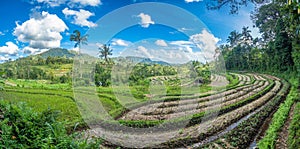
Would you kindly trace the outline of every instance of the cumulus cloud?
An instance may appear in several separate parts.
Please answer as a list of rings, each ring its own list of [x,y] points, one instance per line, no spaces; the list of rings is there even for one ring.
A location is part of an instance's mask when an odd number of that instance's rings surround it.
[[[19,50],[18,46],[11,42],[6,42],[6,46],[4,46],[0,47],[0,54],[1,54],[16,55]]]
[[[70,0],[71,3],[80,4],[84,6],[95,6],[102,5],[102,4],[101,0]]]
[[[95,27],[98,25],[92,22],[87,20],[89,17],[94,16],[94,13],[92,13],[88,11],[81,9],[79,11],[71,10],[67,8],[66,8],[62,10],[63,14],[67,17],[68,16],[73,16],[73,20],[72,23],[78,25],[82,27],[84,26],[91,27]]]
[[[138,46],[137,49],[143,56],[149,58],[153,58],[153,55],[149,53],[148,49],[143,46]]]
[[[140,19],[140,22],[139,23],[142,27],[147,28],[151,25],[149,24],[155,24],[154,20],[153,22],[150,15],[142,13],[140,13],[137,17],[141,18]]]
[[[202,30],[202,32],[201,33],[190,36],[190,41],[197,45],[197,47],[204,51],[215,51],[216,47],[217,49],[217,44],[220,40],[220,39],[215,37],[214,35],[210,33],[206,30]]]
[[[204,1],[202,0],[185,0],[186,3],[197,2]]]
[[[102,5],[102,4],[101,0],[36,0],[37,3],[41,3],[46,4],[52,7],[60,6],[62,4],[67,4],[71,6],[73,6],[78,5],[83,7],[86,6],[95,6]]]
[[[157,40],[155,43],[156,45],[166,47],[168,46],[166,42],[163,40]]]
[[[9,60],[9,57],[3,56],[0,55],[0,62]]]
[[[180,40],[178,41],[171,41],[170,44],[173,45],[181,46],[184,45],[192,45],[193,43],[189,41]]]
[[[126,47],[130,45],[128,44],[131,44],[131,42],[120,39],[113,39],[112,41],[112,45],[115,46],[122,46]]]
[[[60,42],[62,39],[62,37],[60,33],[66,31],[64,30],[68,30],[68,28],[64,22],[55,14],[50,14],[47,12],[43,11],[39,17],[37,17],[31,18],[20,25],[20,24],[16,23],[17,27],[14,30],[13,34],[17,37],[18,41],[20,41],[26,43],[28,42],[30,47],[32,48],[39,49],[44,49],[51,48],[60,47]]]
[[[24,54],[35,55],[48,51],[50,49],[41,49],[29,47],[28,46],[23,48],[23,52]]]
[[[202,32],[198,34],[191,35],[189,41],[183,41],[185,40],[179,41],[173,41],[169,43],[170,45],[174,46],[180,51],[184,52],[189,59],[194,60],[198,60],[204,62],[213,60],[213,57],[215,53],[215,49],[217,48],[217,44],[220,40],[206,30],[202,30]]]
[[[41,3],[47,4],[48,5],[52,7],[55,7],[60,5],[66,2],[64,1],[66,0],[36,0],[36,2]]]

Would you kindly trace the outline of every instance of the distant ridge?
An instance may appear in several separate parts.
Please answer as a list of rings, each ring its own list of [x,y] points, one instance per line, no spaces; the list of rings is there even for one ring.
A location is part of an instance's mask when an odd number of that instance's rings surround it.
[[[130,60],[133,62],[138,63],[154,64],[166,65],[170,65],[169,63],[162,61],[156,61],[152,60],[149,58],[138,57],[132,56],[129,56],[125,57],[125,59]]]
[[[50,56],[51,57],[62,57],[71,58],[75,57],[75,54],[66,49],[58,48],[53,48],[49,50],[40,54],[37,54],[41,57],[45,59]]]

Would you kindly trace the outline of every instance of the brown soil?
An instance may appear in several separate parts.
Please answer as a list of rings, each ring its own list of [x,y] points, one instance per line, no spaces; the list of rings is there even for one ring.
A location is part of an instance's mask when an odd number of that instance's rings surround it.
[[[285,123],[280,132],[278,136],[278,139],[276,141],[276,148],[279,149],[287,149],[288,147],[287,141],[288,139],[288,129],[292,120],[294,112],[294,109],[296,104],[294,103],[291,108],[289,114],[288,118]]]

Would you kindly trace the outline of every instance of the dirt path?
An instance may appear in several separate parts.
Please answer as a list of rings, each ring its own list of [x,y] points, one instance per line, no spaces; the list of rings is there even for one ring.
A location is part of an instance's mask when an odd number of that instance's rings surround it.
[[[291,108],[289,114],[288,118],[285,123],[281,130],[281,131],[278,136],[279,137],[276,141],[276,148],[281,149],[287,149],[288,147],[288,146],[287,142],[289,133],[288,134],[288,129],[292,120],[294,113],[295,106],[296,104],[294,103]]]

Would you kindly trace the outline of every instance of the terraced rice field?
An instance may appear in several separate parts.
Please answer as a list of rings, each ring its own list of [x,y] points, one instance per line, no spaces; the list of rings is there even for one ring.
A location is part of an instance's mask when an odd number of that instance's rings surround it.
[[[239,80],[235,85],[222,90],[211,91],[206,93],[196,94],[184,94],[176,98],[168,97],[163,97],[159,100],[145,104],[137,105],[121,115],[116,119],[123,125],[110,124],[107,131],[100,127],[89,130],[89,135],[103,136],[107,141],[102,145],[108,147],[114,147],[119,146],[131,148],[133,147],[176,148],[247,148],[256,136],[265,119],[271,116],[272,112],[276,110],[276,108],[284,99],[289,90],[289,84],[285,81],[273,76],[260,74],[245,74],[231,73],[231,75]],[[225,76],[212,76],[213,83],[226,80]],[[218,84],[210,84],[213,86]]]

